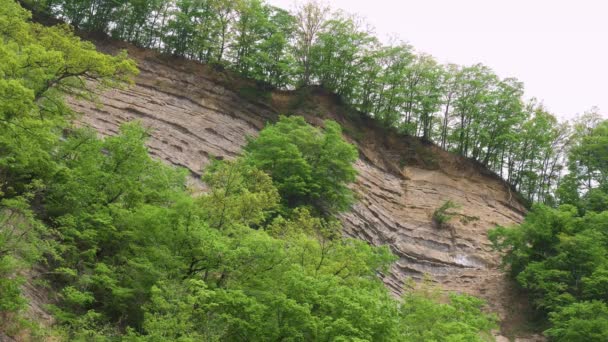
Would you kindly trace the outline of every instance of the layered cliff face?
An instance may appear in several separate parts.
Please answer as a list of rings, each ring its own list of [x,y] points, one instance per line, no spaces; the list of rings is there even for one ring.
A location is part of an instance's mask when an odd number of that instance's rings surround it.
[[[421,279],[426,273],[444,289],[468,293],[486,298],[491,308],[507,321],[520,316],[518,301],[510,283],[498,268],[499,256],[492,251],[485,232],[496,225],[510,225],[523,220],[524,209],[502,181],[468,160],[445,152],[434,146],[384,130],[371,121],[344,109],[336,98],[319,90],[298,93],[282,92],[267,93],[256,91],[252,85],[193,62],[158,57],[152,52],[130,48],[130,54],[138,63],[141,73],[128,89],[109,91],[99,94],[99,105],[73,100],[69,101],[75,110],[84,114],[80,121],[105,135],[116,134],[120,123],[139,119],[150,131],[149,147],[152,154],[170,163],[189,169],[196,178],[213,157],[233,158],[238,156],[248,136],[255,136],[265,123],[276,119],[279,114],[297,114],[305,116],[309,122],[320,126],[327,117],[344,125],[346,137],[359,148],[360,157],[356,164],[359,175],[353,187],[360,198],[352,210],[342,216],[345,235],[363,239],[377,245],[388,244],[399,259],[383,278],[388,287],[396,294],[400,293],[407,278]],[[448,200],[456,203],[460,208],[450,210],[459,213],[446,225],[440,226],[432,220],[432,213]],[[100,43],[100,49],[111,52],[117,48],[116,44]],[[205,186],[197,182],[196,187]]]

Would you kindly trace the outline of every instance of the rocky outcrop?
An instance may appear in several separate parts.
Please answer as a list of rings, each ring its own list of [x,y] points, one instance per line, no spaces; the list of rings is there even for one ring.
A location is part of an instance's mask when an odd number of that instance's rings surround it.
[[[525,303],[518,306],[512,287],[498,267],[499,257],[491,248],[485,232],[496,225],[509,225],[522,221],[524,210],[501,180],[469,160],[450,154],[417,139],[404,137],[376,126],[374,122],[340,106],[338,99],[317,90],[296,94],[288,92],[260,93],[260,97],[240,95],[247,85],[240,84],[225,73],[219,73],[208,67],[186,61],[159,57],[152,52],[130,48],[130,53],[138,62],[141,72],[133,86],[120,90],[112,90],[98,94],[101,106],[70,99],[71,107],[84,114],[80,122],[95,128],[103,135],[116,134],[121,123],[137,119],[150,129],[149,149],[153,155],[170,163],[187,168],[197,177],[213,156],[232,158],[237,157],[248,136],[255,136],[265,123],[276,119],[279,113],[303,114],[313,124],[322,125],[325,118],[337,119],[345,128],[345,135],[359,147],[360,157],[356,164],[359,174],[354,188],[360,199],[350,212],[342,215],[346,235],[362,239],[377,245],[388,244],[399,259],[383,278],[388,287],[396,294],[400,293],[405,279],[409,277],[419,279],[427,274],[445,289],[469,293],[486,298],[494,311],[504,318],[519,314]],[[451,211],[459,213],[446,226],[433,223],[432,213],[449,199],[460,207]],[[110,44],[100,44],[100,48],[109,51],[116,48]]]

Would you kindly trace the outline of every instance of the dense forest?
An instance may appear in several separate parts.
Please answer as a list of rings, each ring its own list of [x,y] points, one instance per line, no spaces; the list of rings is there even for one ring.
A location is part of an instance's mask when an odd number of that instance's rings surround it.
[[[483,300],[460,294],[443,295],[430,284],[410,284],[400,299],[393,298],[379,278],[395,259],[389,249],[342,237],[338,216],[357,200],[348,186],[355,178],[356,148],[343,140],[340,125],[328,120],[322,129],[310,126],[301,117],[281,117],[248,143],[239,159],[215,162],[205,170],[206,194],[192,194],[186,185],[187,172],[151,159],[145,146],[147,131],[136,123],[124,125],[118,135],[102,139],[89,129],[74,127],[71,122],[77,115],[62,100],[67,95],[95,101],[95,87],[127,87],[138,70],[125,53],[111,57],[97,52],[92,44],[79,40],[67,24],[49,27],[31,22],[31,14],[12,0],[0,0],[0,197],[0,331],[40,338],[72,340],[289,341],[492,341],[491,330],[496,328],[496,317],[485,313]],[[497,173],[534,206],[522,226],[498,227],[489,233],[496,249],[504,252],[504,266],[531,299],[548,337],[556,341],[608,341],[608,123],[593,110],[570,123],[560,122],[536,100],[524,100],[523,83],[511,78],[501,79],[485,66],[442,65],[402,42],[384,46],[361,19],[310,1],[289,12],[255,0],[28,0],[21,3],[40,13],[50,14],[83,31],[106,34],[114,38],[216,66],[258,81],[262,89],[295,89],[318,85],[338,94],[346,104],[403,133],[416,136],[474,160]],[[22,314],[28,303],[21,290],[33,271],[40,285],[56,295],[48,309],[57,320],[53,327],[43,327]]]
[[[388,127],[435,142],[443,148],[473,159],[494,171],[511,184],[528,201],[555,203],[554,193],[565,167],[565,149],[572,131],[568,124],[560,122],[535,99],[524,100],[524,85],[515,78],[500,79],[490,68],[481,64],[466,66],[440,64],[431,56],[416,52],[412,46],[399,41],[389,45],[383,44],[364,21],[355,16],[331,9],[317,2],[308,2],[300,5],[291,12],[268,5],[261,0],[119,0],[26,0],[37,11],[49,13],[85,31],[100,33],[147,48],[157,49],[167,54],[184,57],[230,69],[245,77],[261,81],[269,87],[292,89],[312,85],[319,85],[339,95],[345,103],[360,111],[376,118]]]

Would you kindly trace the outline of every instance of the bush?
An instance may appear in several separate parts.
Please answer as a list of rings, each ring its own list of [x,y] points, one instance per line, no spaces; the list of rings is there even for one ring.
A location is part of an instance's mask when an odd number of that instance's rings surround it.
[[[403,295],[400,311],[401,341],[409,342],[428,341],[474,341],[478,342],[487,341],[493,341],[491,330],[496,328],[497,317],[492,314],[485,314],[482,309],[486,303],[482,300],[468,295],[451,293],[444,299],[439,289],[427,283],[423,283],[422,286],[418,286]]]
[[[557,311],[550,314],[550,320],[553,326],[544,333],[556,341],[608,341],[608,307],[604,302],[598,301],[591,301],[589,302],[581,302],[572,304],[564,307]]]
[[[433,221],[438,228],[445,228],[450,220],[454,218],[458,213],[449,212],[450,209],[459,208],[459,205],[455,203],[448,199],[442,206],[436,209],[433,213],[432,217]]]

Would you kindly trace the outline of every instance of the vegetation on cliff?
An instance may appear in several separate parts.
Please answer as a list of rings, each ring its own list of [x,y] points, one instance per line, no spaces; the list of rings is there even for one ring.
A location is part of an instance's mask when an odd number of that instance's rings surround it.
[[[270,87],[290,89],[317,84],[337,94],[352,107],[377,119],[387,127],[434,142],[443,148],[473,159],[500,175],[529,201],[554,202],[554,192],[564,169],[564,150],[570,131],[569,125],[561,123],[536,100],[524,100],[524,85],[515,78],[502,79],[486,66],[479,64],[469,66],[441,65],[432,57],[415,51],[414,47],[402,42],[386,45],[373,35],[368,25],[355,16],[332,10],[317,2],[309,2],[301,5],[291,12],[268,5],[262,0],[120,0],[22,0],[36,10],[53,15],[85,31],[104,34],[142,47],[157,49],[164,53],[187,58],[229,69],[243,76],[264,82]]]
[[[536,308],[549,319],[551,325],[545,334],[557,341],[604,341],[608,339],[608,247],[608,121],[600,121],[577,126],[568,161],[568,172],[558,190],[561,205],[554,208],[536,204],[521,226],[510,228],[498,227],[489,234],[497,248],[505,251],[504,263],[509,267],[511,274],[523,288],[527,290]]]
[[[378,277],[395,260],[387,247],[372,247],[364,241],[342,238],[337,214],[347,209],[354,199],[347,185],[354,180],[355,148],[342,140],[340,126],[328,120],[323,129],[313,128],[297,117],[281,119],[261,132],[259,139],[250,141],[242,157],[232,161],[215,161],[202,177],[209,188],[204,194],[192,195],[186,187],[187,172],[152,159],[144,144],[147,132],[136,123],[123,125],[118,135],[102,139],[89,129],[73,127],[70,122],[74,115],[61,98],[66,95],[95,99],[93,86],[122,86],[137,72],[133,62],[123,54],[113,57],[97,53],[92,45],[78,40],[66,26],[45,27],[29,22],[29,14],[11,0],[0,0],[0,161],[0,333],[32,339],[53,335],[53,339],[77,340],[184,341],[303,340],[414,341],[438,339],[449,341],[488,340],[496,318],[482,313],[483,301],[464,295],[453,295],[444,303],[429,291],[407,291],[403,299],[395,300]],[[35,286],[46,288],[52,304],[47,308],[57,321],[53,327],[38,327],[27,318],[27,301],[21,284],[32,280],[28,273],[34,263],[42,266]]]
[[[135,123],[123,126],[119,135],[100,140],[93,131],[71,127],[74,115],[61,99],[66,95],[94,100],[95,87],[124,86],[137,69],[124,53],[114,57],[98,54],[92,44],[80,41],[66,24],[48,28],[29,22],[29,14],[11,0],[0,1],[0,207],[0,328],[7,333],[28,330],[31,338],[48,333],[71,340],[338,340],[469,341],[489,339],[496,319],[483,313],[481,300],[456,294],[442,300],[432,291],[407,291],[400,301],[393,298],[378,278],[395,259],[386,247],[372,247],[363,241],[341,238],[338,214],[348,209],[355,199],[348,186],[355,178],[356,149],[341,139],[341,126],[328,120],[320,130],[295,117],[283,118],[264,129],[237,160],[213,162],[203,177],[209,191],[196,197],[188,192],[185,172],[151,159],[145,146],[146,131]],[[505,253],[504,263],[549,324],[545,334],[556,341],[608,340],[608,123],[591,112],[571,124],[560,123],[536,101],[523,101],[523,85],[515,79],[500,79],[487,66],[442,65],[406,44],[382,45],[356,18],[310,2],[290,13],[256,0],[120,0],[31,0],[22,2],[87,31],[106,34],[145,47],[215,65],[283,90],[318,84],[338,94],[349,105],[406,134],[416,136],[473,159],[499,174],[528,200],[537,202],[521,227],[498,227],[489,234],[496,247]],[[58,323],[51,332],[37,327],[23,315],[28,300],[21,292],[33,264],[44,265],[39,281],[47,286],[54,305],[49,308]],[[441,226],[451,219],[449,201],[432,218]]]

